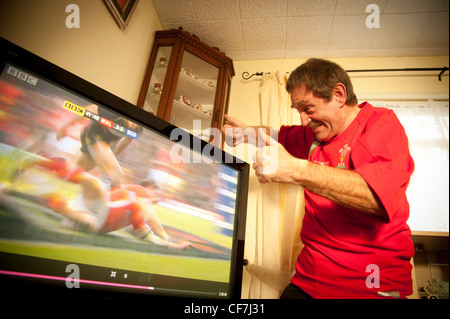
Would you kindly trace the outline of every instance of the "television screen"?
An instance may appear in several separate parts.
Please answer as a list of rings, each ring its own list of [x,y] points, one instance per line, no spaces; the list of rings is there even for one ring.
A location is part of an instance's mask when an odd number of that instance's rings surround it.
[[[2,39],[1,45],[0,84],[0,281],[11,286],[29,287],[35,285],[49,289],[107,292],[115,291],[125,294],[211,298],[240,298],[248,173],[248,164],[239,162],[224,152],[36,56]]]

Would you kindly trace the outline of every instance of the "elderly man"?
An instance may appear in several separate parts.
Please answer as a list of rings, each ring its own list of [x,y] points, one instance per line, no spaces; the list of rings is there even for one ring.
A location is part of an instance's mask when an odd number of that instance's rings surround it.
[[[302,126],[283,126],[273,134],[273,130],[252,127],[266,144],[257,154],[253,167],[260,182],[292,183],[303,186],[305,190],[305,213],[301,235],[304,246],[297,260],[295,276],[280,298],[403,298],[412,293],[411,261],[414,251],[410,230],[406,223],[409,216],[409,206],[405,192],[414,168],[405,131],[392,110],[374,107],[366,102],[359,105],[348,75],[341,67],[330,61],[319,59],[310,59],[290,74],[286,87],[291,96],[292,106],[299,112]],[[230,145],[249,142],[243,132],[249,129],[243,122],[227,116],[224,132]],[[277,154],[277,169],[267,170],[266,154]]]

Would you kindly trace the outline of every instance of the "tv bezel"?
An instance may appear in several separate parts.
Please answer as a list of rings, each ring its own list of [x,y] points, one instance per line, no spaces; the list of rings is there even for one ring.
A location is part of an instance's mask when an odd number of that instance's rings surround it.
[[[177,127],[155,116],[88,81],[9,41],[0,36],[0,69],[3,70],[6,64],[10,63],[22,68],[92,101],[108,108],[126,117],[142,126],[158,133],[174,143],[180,143],[199,153],[207,146],[210,154],[216,160],[240,172],[239,192],[236,201],[236,211],[238,212],[234,227],[232,246],[232,256],[230,274],[231,295],[221,299],[240,299],[244,261],[245,228],[246,222],[247,196],[249,177],[249,164],[204,141],[190,134],[188,142],[184,137],[178,140],[171,139],[171,132]],[[113,298],[128,299],[155,297],[168,297],[183,298],[183,296],[170,295],[146,294],[129,291],[111,290],[104,287],[89,287],[74,289],[68,289],[59,285],[55,285],[46,280],[36,280],[19,277],[0,275],[0,281],[3,291],[16,292],[20,294],[27,294],[35,298],[45,296],[45,298],[55,297],[64,298],[68,295],[72,297],[76,296],[82,299],[109,299]],[[189,296],[190,299],[197,296]]]

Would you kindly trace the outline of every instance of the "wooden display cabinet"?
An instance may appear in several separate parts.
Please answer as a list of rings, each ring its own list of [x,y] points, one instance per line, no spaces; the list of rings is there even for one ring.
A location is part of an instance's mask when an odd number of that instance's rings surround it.
[[[156,31],[154,43],[146,73],[139,97],[138,106],[151,113],[221,148],[224,142],[214,138],[213,131],[210,137],[210,128],[222,129],[224,116],[227,112],[231,80],[235,73],[232,60],[219,50],[202,43],[199,38],[186,32],[181,27],[177,30]]]

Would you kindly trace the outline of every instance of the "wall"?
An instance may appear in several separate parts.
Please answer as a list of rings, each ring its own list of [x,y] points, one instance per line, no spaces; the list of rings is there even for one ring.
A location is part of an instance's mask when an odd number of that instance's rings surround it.
[[[103,1],[99,0],[41,0],[37,1],[21,0],[1,0],[0,5],[0,11],[2,15],[0,22],[0,36],[30,51],[116,95],[132,103],[136,104],[150,53],[155,31],[162,29],[160,21],[156,14],[151,0],[140,0],[128,27],[122,32]],[[80,12],[80,28],[66,28],[66,19],[71,12],[66,13],[66,7],[70,4],[77,4]]]
[[[444,75],[440,83],[437,78],[438,72],[432,72],[397,72],[393,73],[383,72],[361,74],[357,73],[350,73],[355,91],[360,101],[374,99],[405,100],[421,100],[426,99],[449,100],[449,91],[448,70]],[[232,83],[229,113],[249,122],[250,125],[259,124],[259,89],[261,82],[261,77],[256,76],[246,81],[242,79],[241,74],[246,71],[252,74],[256,72],[274,72],[278,70],[284,72],[290,72],[305,61],[305,59],[295,59],[293,60],[270,60],[234,61],[236,73]],[[449,66],[449,56],[440,57],[403,57],[381,58],[350,58],[330,59],[347,70],[356,69],[416,68],[425,68]]]

